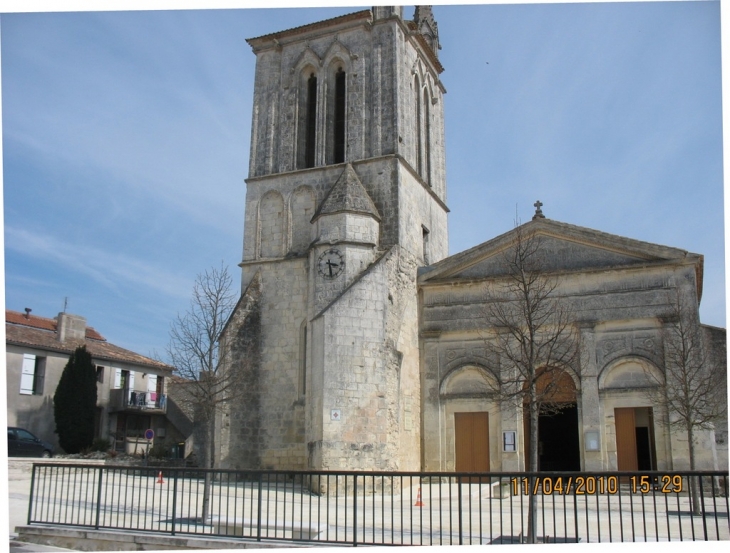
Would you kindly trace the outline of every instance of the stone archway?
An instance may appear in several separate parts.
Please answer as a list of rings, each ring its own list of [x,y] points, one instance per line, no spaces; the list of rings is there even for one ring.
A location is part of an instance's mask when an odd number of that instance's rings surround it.
[[[497,410],[495,401],[498,390],[498,381],[490,370],[475,364],[465,364],[450,371],[442,380],[439,392],[440,401],[445,414],[443,432],[446,448],[445,457],[456,472],[488,472],[492,466],[493,456],[497,454],[496,444],[492,443],[497,432],[498,418],[493,418]]]
[[[552,369],[547,373],[543,372],[537,381],[538,394],[546,396],[550,406],[540,413],[538,423],[538,471],[580,471],[580,461],[579,431],[576,388],[573,379],[567,371],[560,369]],[[525,459],[529,459],[531,445],[530,440],[530,417],[525,401],[524,416],[524,451]]]

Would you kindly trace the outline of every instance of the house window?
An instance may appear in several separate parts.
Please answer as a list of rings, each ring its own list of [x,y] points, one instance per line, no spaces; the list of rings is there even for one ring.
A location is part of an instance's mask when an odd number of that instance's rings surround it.
[[[98,366],[97,364],[96,369],[96,378],[98,383],[103,383],[104,381],[104,367],[102,366]]]
[[[37,356],[32,354],[24,354],[21,371],[20,394],[27,395],[42,395],[44,390],[46,358]]]
[[[134,388],[134,373],[127,370],[116,368],[115,371],[114,389],[123,389],[130,390]]]

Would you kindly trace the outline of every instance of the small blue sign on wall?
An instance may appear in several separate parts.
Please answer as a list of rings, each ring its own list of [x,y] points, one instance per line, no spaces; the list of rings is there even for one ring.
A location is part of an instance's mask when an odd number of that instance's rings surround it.
[[[147,429],[144,435],[146,440],[152,440],[154,437],[154,431],[151,429]]]

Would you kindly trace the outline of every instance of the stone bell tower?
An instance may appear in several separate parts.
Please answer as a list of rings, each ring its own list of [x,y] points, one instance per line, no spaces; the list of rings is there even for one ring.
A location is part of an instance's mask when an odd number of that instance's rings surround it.
[[[421,468],[420,397],[416,268],[442,259],[448,254],[442,83],[437,26],[430,7],[417,7],[414,21],[404,20],[402,7],[378,7],[247,40],[257,58],[249,174],[247,182],[242,270],[242,297],[221,338],[234,348],[228,369],[242,372],[245,390],[221,417],[221,465],[235,468],[415,470]]]

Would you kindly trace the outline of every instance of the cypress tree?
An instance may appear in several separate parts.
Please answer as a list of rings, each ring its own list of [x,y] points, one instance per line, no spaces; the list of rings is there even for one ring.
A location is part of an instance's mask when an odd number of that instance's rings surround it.
[[[91,446],[94,439],[94,423],[97,397],[96,372],[91,356],[86,350],[85,346],[80,346],[74,351],[63,371],[54,396],[54,417],[60,446],[68,453],[76,453]]]

